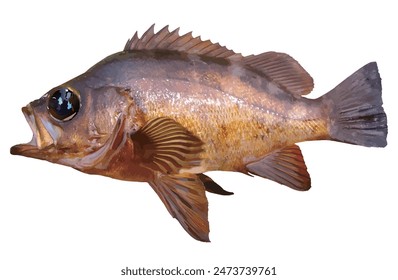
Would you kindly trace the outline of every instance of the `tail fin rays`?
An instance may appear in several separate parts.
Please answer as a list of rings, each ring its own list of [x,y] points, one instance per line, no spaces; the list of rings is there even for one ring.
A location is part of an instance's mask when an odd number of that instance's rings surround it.
[[[387,134],[387,118],[382,106],[381,89],[381,80],[376,62],[371,62],[354,73],[332,90],[325,95],[320,97],[327,109],[330,120],[329,127],[329,133],[332,140],[359,145],[371,147],[384,147],[388,144],[386,140]]]

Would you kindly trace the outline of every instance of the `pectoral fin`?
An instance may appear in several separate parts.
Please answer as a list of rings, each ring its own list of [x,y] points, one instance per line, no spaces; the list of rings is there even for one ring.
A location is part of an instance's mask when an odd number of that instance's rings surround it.
[[[201,159],[199,155],[203,150],[202,141],[177,122],[172,119],[164,117],[160,117],[149,121],[146,125],[135,133],[130,136],[134,144],[134,151],[136,159],[144,166],[152,170],[167,174],[179,173],[179,169],[188,169],[200,165]]]
[[[182,174],[164,175],[157,171],[154,181],[150,182],[149,183],[163,202],[171,215],[178,220],[184,229],[194,238],[200,241],[209,242],[208,203],[205,193],[205,188],[203,184],[196,174]]]
[[[287,186],[296,190],[305,191],[311,188],[311,180],[300,149],[297,145],[291,145],[293,146],[286,147],[280,150],[275,151],[265,157],[259,161],[248,164],[246,167],[251,173],[274,181]]]

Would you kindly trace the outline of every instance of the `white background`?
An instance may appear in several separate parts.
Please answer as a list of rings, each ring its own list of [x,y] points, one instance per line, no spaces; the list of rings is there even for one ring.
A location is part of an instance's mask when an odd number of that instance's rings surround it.
[[[138,1],[113,1],[107,3],[75,1],[7,1],[0,3],[0,71],[1,87],[0,110],[1,131],[0,160],[1,165],[0,188],[0,279],[127,279],[133,276],[120,276],[120,270],[127,266],[153,268],[163,267],[202,268],[213,271],[214,266],[276,266],[278,276],[268,279],[398,279],[398,238],[397,129],[397,16],[392,1],[328,2],[288,1],[240,1]],[[193,30],[195,35],[218,42],[246,55],[272,50],[285,52],[296,58],[315,80],[315,88],[310,98],[322,95],[366,63],[377,60],[383,81],[383,96],[389,124],[388,145],[385,149],[359,147],[326,141],[300,144],[312,179],[312,189],[304,193],[297,192],[267,180],[234,173],[212,172],[211,176],[229,191],[235,192],[235,196],[225,197],[208,194],[211,244],[193,240],[168,213],[152,189],[145,183],[123,182],[103,177],[84,174],[70,168],[32,159],[9,155],[11,145],[31,140],[31,132],[20,110],[22,106],[39,97],[53,87],[81,73],[106,56],[122,50],[126,41],[137,30],[142,34],[153,22],[158,30],[168,23],[172,28],[181,27],[181,34]],[[224,279],[209,275],[205,277],[181,277],[168,279]],[[263,279],[258,277],[245,278],[236,276],[231,279]],[[148,276],[140,279],[156,279]]]

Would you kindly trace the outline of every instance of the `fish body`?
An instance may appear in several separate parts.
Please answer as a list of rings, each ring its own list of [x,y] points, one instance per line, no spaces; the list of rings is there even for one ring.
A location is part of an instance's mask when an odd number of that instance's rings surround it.
[[[83,74],[51,90],[22,109],[34,135],[31,143],[12,146],[11,153],[42,159],[72,167],[87,173],[103,175],[122,180],[148,182],[159,196],[172,216],[176,218],[190,235],[201,241],[208,241],[207,201],[205,191],[226,195],[231,194],[202,173],[213,170],[234,171],[262,176],[297,190],[308,190],[311,184],[301,151],[295,143],[311,140],[334,140],[358,145],[382,147],[386,145],[387,123],[381,100],[381,82],[376,63],[371,63],[360,69],[328,93],[317,99],[309,99],[302,96],[312,91],[313,81],[309,74],[291,57],[283,53],[271,52],[244,57],[216,44],[192,37],[191,32],[180,37],[177,30],[169,32],[167,26],[155,34],[153,25],[140,39],[137,34],[127,42],[125,49],[104,59]]]
[[[272,84],[268,82],[260,75],[237,64],[226,66],[222,62],[205,60],[199,56],[184,57],[183,55],[174,53],[156,53],[149,51],[140,51],[136,52],[124,52],[113,55],[88,72],[89,76],[105,77],[104,73],[111,73],[112,77],[119,77],[118,81],[110,84],[105,80],[99,82],[95,80],[84,86],[90,88],[99,88],[109,86],[125,91],[124,114],[130,117],[128,127],[142,127],[150,120],[161,117],[170,117],[202,140],[204,150],[199,157],[203,159],[200,166],[195,167],[197,173],[213,170],[244,171],[245,166],[272,151],[302,141],[327,137],[327,126],[321,105],[318,101],[293,96],[283,91],[264,94]],[[114,108],[120,108],[120,104],[115,104]],[[127,104],[132,104],[132,108],[128,108]]]

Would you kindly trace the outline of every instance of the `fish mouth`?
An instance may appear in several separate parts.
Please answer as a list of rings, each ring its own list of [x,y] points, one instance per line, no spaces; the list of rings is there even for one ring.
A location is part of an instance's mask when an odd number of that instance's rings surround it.
[[[33,135],[31,141],[27,143],[23,144],[19,144],[11,147],[10,153],[14,155],[19,155],[43,159],[47,150],[47,152],[54,147],[54,140],[49,133],[46,128],[43,122],[37,117],[30,104],[29,104],[21,109],[32,131]]]

